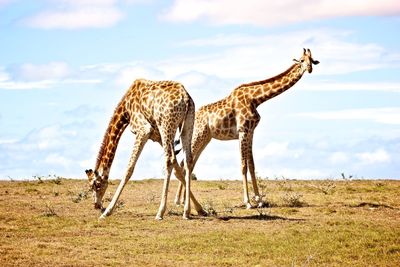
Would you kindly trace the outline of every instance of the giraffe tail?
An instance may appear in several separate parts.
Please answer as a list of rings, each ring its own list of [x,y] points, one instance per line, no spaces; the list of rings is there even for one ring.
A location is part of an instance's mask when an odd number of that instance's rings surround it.
[[[177,147],[180,143],[180,139],[176,139],[174,142],[174,154],[177,155],[179,154],[182,149],[183,148],[177,148]]]
[[[183,144],[180,149],[176,147],[180,144],[181,144],[181,140],[183,142],[189,142],[188,145],[190,150],[194,123],[195,110],[195,106],[194,102],[190,96],[189,97],[189,105],[187,106],[186,115],[179,128],[180,131],[178,139],[174,141],[174,155],[178,155],[183,148]],[[182,134],[186,136],[185,138],[187,138],[190,140],[182,140]],[[191,158],[191,154],[190,152],[190,156]]]

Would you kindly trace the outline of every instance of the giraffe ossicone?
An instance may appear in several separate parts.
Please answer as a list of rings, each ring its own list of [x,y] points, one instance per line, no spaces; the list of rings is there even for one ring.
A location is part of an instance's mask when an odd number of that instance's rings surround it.
[[[195,117],[194,129],[192,143],[193,164],[190,169],[192,171],[199,157],[202,152],[212,139],[225,140],[239,140],[240,150],[242,181],[243,179],[243,203],[248,208],[253,207],[250,201],[247,182],[247,174],[250,173],[252,183],[255,196],[254,199],[259,207],[264,205],[262,198],[259,191],[256,178],[252,147],[253,143],[253,135],[261,117],[257,111],[258,106],[268,100],[286,91],[299,81],[306,71],[311,73],[313,69],[313,65],[319,64],[319,61],[313,59],[310,49],[303,49],[303,53],[299,60],[296,59],[294,64],[285,71],[271,78],[241,85],[233,90],[230,95],[214,103],[203,106],[196,112]],[[182,186],[180,183],[175,198],[175,203],[180,205],[181,199]]]

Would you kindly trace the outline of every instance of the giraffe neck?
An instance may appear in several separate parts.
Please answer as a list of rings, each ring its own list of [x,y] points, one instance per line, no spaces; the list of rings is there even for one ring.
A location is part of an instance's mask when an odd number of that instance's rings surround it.
[[[129,123],[129,117],[126,111],[124,101],[121,101],[115,110],[113,115],[110,121],[106,131],[98,154],[96,163],[95,170],[103,179],[108,179],[109,172],[112,164],[119,141],[124,131]]]
[[[257,106],[270,99],[282,93],[292,87],[296,82],[300,80],[304,72],[299,64],[294,64],[284,72],[272,78],[265,80],[245,85],[246,86],[254,86],[255,90],[254,89],[255,94],[251,97],[256,105]]]

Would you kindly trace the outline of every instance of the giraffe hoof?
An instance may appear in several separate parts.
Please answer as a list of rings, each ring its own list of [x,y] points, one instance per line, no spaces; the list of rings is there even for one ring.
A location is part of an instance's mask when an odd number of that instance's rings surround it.
[[[197,211],[198,215],[201,216],[207,217],[209,215],[204,209],[200,209],[202,210]]]
[[[163,220],[163,217],[159,215],[156,215],[155,220],[158,220],[159,221]]]
[[[103,208],[102,213],[99,219],[101,219],[102,220],[111,215],[111,212],[109,210],[105,209],[104,209]]]
[[[259,204],[257,205],[259,209],[260,208],[264,208],[269,207],[269,204],[267,202],[261,201],[257,203]]]
[[[262,200],[261,196],[257,195],[255,196],[254,197],[254,201],[258,203],[261,202],[262,202]]]
[[[246,204],[246,209],[251,209],[254,207],[249,203]]]
[[[182,218],[185,220],[190,220],[191,219],[190,215],[186,215],[184,214]]]

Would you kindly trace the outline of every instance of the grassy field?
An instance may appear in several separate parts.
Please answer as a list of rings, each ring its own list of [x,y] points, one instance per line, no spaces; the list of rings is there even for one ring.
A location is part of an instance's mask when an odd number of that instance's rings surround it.
[[[170,190],[168,212],[162,222],[153,220],[158,208],[162,185],[162,180],[132,181],[126,186],[115,214],[103,221],[98,221],[99,212],[93,209],[91,196],[86,192],[86,181],[56,178],[51,180],[38,179],[29,182],[5,181],[0,182],[0,266],[400,266],[400,181],[386,180],[364,181],[310,181],[262,180],[261,184],[270,207],[266,208],[247,210],[241,207],[242,190],[240,181],[193,181],[193,191],[211,216],[199,217],[194,213],[193,220],[181,220],[182,208],[172,205],[174,190]],[[106,195],[108,202],[116,187],[118,181],[113,181]],[[171,188],[175,189],[176,182],[172,181]]]

